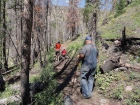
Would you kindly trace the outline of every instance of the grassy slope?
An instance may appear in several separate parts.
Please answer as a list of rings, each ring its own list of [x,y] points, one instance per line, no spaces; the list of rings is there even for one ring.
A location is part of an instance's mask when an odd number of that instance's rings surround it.
[[[135,81],[140,81],[140,73],[136,72],[132,72],[116,71],[111,71],[111,72],[104,74],[102,74],[98,73],[96,77],[97,77],[96,86],[96,90],[100,93],[109,98],[115,99],[121,101],[123,105],[139,105],[140,103],[140,90],[138,89],[140,85],[140,83]],[[121,37],[121,31],[122,31],[124,26],[126,26],[126,33],[127,37],[136,37],[140,38],[140,2],[136,0],[135,0],[133,3],[125,8],[126,12],[116,18],[113,18],[113,14],[108,15],[108,17],[106,17],[108,21],[108,24],[102,25],[100,24],[102,23],[100,20],[99,28],[98,30],[101,34],[103,38],[116,38]],[[101,51],[98,64],[102,64],[103,62],[107,57],[107,56],[106,52],[102,51]],[[131,63],[135,64],[136,62],[133,55],[127,55],[129,63]],[[133,87],[132,91],[128,92],[124,91],[127,86],[131,86]],[[101,49],[103,48],[99,48],[99,52]],[[135,1],[136,1],[138,2],[136,3]]]
[[[121,15],[116,18],[113,18],[113,14],[111,14],[107,17],[108,21],[108,24],[107,24],[103,26],[100,25],[99,30],[104,38],[109,38],[120,37],[121,33],[121,31],[125,25],[126,27],[126,32],[127,36],[135,36],[139,37],[140,35],[140,30],[139,32],[140,28],[140,5],[134,6],[131,5],[125,8],[126,12],[125,13]]]

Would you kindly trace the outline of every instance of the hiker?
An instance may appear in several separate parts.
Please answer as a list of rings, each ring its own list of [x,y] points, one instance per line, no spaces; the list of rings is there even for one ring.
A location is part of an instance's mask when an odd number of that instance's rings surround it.
[[[63,48],[63,50],[61,52],[62,59],[65,59],[67,52],[65,48]]]
[[[59,60],[60,51],[61,45],[59,41],[58,43],[56,43],[55,47],[55,51],[56,59],[54,60],[56,60],[60,61]]]
[[[78,59],[76,65],[78,65],[81,60],[82,62],[82,63],[80,71],[81,72],[80,74],[80,78],[81,90],[80,90],[82,94],[84,97],[84,98],[88,99],[92,96],[92,92],[94,83],[94,79],[96,71],[97,61],[98,51],[95,45],[92,44],[92,38],[89,36],[88,35],[85,39],[85,44],[82,48],[78,56]]]

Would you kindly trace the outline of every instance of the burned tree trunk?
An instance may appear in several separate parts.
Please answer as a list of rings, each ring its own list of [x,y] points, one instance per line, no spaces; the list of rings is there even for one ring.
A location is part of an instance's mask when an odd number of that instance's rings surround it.
[[[101,72],[101,73],[105,73],[115,69],[116,68],[120,67],[121,66],[119,62],[119,59],[121,58],[114,58],[116,59],[111,59],[107,60],[99,67]]]
[[[6,1],[3,1],[3,30],[4,28],[3,35],[3,62],[4,66],[3,69],[8,70],[8,63],[6,57],[6,28],[7,30],[6,23]]]
[[[127,5],[131,4],[132,0],[127,0]]]
[[[127,45],[126,40],[126,32],[125,34],[126,29],[124,25],[124,30],[122,32],[121,45],[122,49],[123,48]]]
[[[92,34],[92,38],[94,45],[95,43],[95,41],[97,37],[97,29],[96,31],[97,25],[97,13],[93,13],[92,22],[92,29],[90,30],[92,30],[91,34],[92,32],[91,36]]]
[[[29,71],[30,67],[29,69],[30,65],[30,55],[31,39],[32,24],[33,18],[33,2],[35,1],[31,0],[25,0],[24,3],[24,13],[23,22],[24,20],[23,25],[23,29],[22,44],[22,51],[21,58],[22,56],[21,71],[21,97],[22,105],[26,105],[30,102],[29,95]]]
[[[4,81],[2,76],[0,72],[0,92],[4,91],[5,89],[5,81]]]

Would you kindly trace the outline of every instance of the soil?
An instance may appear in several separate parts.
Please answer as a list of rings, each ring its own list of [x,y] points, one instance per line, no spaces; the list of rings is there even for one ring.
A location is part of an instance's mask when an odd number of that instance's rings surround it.
[[[78,69],[75,65],[77,59],[78,58],[74,57],[71,59],[66,59],[63,61],[57,61],[54,63],[55,67],[56,77],[55,77],[58,83],[58,88],[56,90],[57,93],[62,93],[64,97],[67,95],[69,95],[71,98],[74,104],[75,105],[122,105],[123,102],[118,100],[110,99],[109,99],[105,97],[101,94],[98,93],[98,89],[96,89],[96,85],[93,91],[93,94],[91,98],[89,99],[84,99],[80,92],[80,83],[79,79],[80,73],[79,67]],[[111,48],[107,51],[108,55],[110,55],[110,51],[112,56],[116,55],[120,55],[122,59],[120,59],[124,62],[127,61],[126,56],[129,56],[125,54],[116,53],[116,52],[114,53],[110,50],[113,48]]]
[[[58,93],[62,92],[63,96],[69,95],[73,101],[74,105],[122,105],[121,102],[122,101],[111,100],[113,99],[108,99],[104,97],[100,94],[97,92],[96,88],[94,89],[92,97],[89,99],[84,99],[81,93],[80,92],[80,87],[81,89],[80,84],[79,77],[80,75],[79,68],[78,68],[75,66],[76,58],[74,59],[67,59],[61,62],[62,61],[59,61],[55,62],[55,66],[56,65],[59,63],[60,64],[56,67],[55,71],[57,75],[56,78],[59,85],[56,91]]]

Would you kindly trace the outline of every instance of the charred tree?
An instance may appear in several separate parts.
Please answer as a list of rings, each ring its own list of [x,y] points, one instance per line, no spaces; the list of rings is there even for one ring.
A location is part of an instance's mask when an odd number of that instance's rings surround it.
[[[126,34],[125,30],[126,32],[126,27],[124,25],[124,30],[123,28],[122,32],[121,45],[122,49],[123,48],[127,45],[126,40]]]
[[[29,77],[30,57],[31,37],[32,26],[33,14],[33,4],[34,0],[24,0],[24,7],[23,22],[24,20],[23,25],[23,29],[22,44],[21,49],[22,47],[22,53],[21,58],[22,56],[21,71],[21,97],[22,105],[26,105],[30,102],[29,93]]]
[[[7,1],[3,0],[3,65],[4,65],[3,69],[8,70],[8,63],[6,57],[6,32],[7,28],[6,23],[6,2]]]
[[[132,0],[127,0],[127,5],[131,4]]]
[[[89,8],[90,6],[90,9],[91,9],[88,13],[84,13],[86,14],[86,17],[84,17],[88,19],[86,19],[87,21],[86,22],[87,28],[89,32],[88,32],[92,37],[94,45],[97,38],[97,21],[99,9],[99,4],[100,0],[87,0],[87,3],[86,8]],[[91,7],[95,7],[93,8],[91,8]]]

